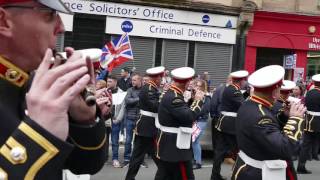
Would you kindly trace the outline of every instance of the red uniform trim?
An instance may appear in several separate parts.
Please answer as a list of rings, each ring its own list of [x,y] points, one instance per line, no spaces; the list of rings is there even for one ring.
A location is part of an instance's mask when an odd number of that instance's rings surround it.
[[[261,87],[255,87],[254,85],[254,90],[257,91],[262,92],[266,92],[271,91],[277,88],[282,86],[283,82],[282,78],[280,81],[274,84],[267,87],[259,88]]]
[[[14,3],[27,2],[32,0],[2,0],[4,1],[0,1],[0,5],[2,5]]]
[[[250,99],[255,102],[263,105],[267,107],[267,108],[271,108],[272,107],[272,103],[271,103],[265,99],[257,96],[256,95],[252,95]]]
[[[183,91],[181,89],[174,85],[171,85],[170,89],[174,91],[178,92],[178,93],[183,95]]]
[[[154,74],[148,74],[149,77],[154,77],[152,78],[157,77],[159,76],[162,77],[164,76],[164,72],[160,72],[162,73]]]
[[[288,161],[286,161],[287,165],[286,172],[287,170],[287,174],[289,178],[289,180],[295,180],[293,173],[290,168],[289,165]]]
[[[192,77],[187,79],[178,79],[173,77],[173,79],[172,77],[173,81],[180,83],[186,83],[192,80]]]
[[[185,164],[182,162],[179,163],[182,179],[183,180],[188,180],[186,171]]]
[[[0,75],[1,73],[4,77],[5,75],[5,74],[8,68],[2,64],[0,62]]]
[[[148,84],[149,84],[155,88],[158,88],[157,84],[153,81],[151,80],[149,80]]]
[[[230,84],[233,86],[238,90],[240,89],[240,86],[236,84]]]

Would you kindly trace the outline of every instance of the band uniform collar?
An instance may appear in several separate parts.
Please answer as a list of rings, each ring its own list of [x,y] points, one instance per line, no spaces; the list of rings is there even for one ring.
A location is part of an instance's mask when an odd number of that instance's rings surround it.
[[[250,100],[257,103],[267,107],[267,108],[271,108],[273,106],[272,103],[265,99],[261,97],[254,95],[250,97]]]
[[[0,78],[10,82],[16,86],[21,87],[26,83],[29,78],[29,75],[25,72],[1,56],[0,57]]]
[[[231,85],[233,86],[238,90],[240,90],[240,86],[236,84],[232,83]]]
[[[170,89],[178,93],[179,94],[183,95],[183,91],[181,89],[174,85],[171,85]]]
[[[155,81],[149,80],[148,84],[157,89],[158,87],[156,83],[154,82]]]

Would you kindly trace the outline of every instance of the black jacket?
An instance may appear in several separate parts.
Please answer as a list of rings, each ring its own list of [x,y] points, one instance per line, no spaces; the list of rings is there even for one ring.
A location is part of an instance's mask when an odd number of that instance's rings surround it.
[[[226,84],[220,84],[216,89],[216,90],[212,96],[210,106],[210,114],[212,118],[218,118],[220,115],[221,109],[221,105],[223,92],[226,87]]]
[[[118,79],[117,84],[117,85],[121,90],[126,91],[131,87],[132,87],[131,78],[130,76],[129,79],[128,77],[126,81],[125,78],[122,78]]]
[[[163,96],[160,103],[159,108],[158,114],[159,118],[159,122],[162,126],[179,128],[180,127],[187,127],[191,128],[196,118],[199,114],[201,110],[202,104],[203,106],[203,101],[194,101],[190,108],[184,100],[183,92],[177,88],[171,87]],[[192,149],[177,149],[176,144],[177,134],[173,133],[169,133],[161,131],[159,131],[157,137],[157,146],[156,157],[164,161],[173,162],[188,161],[193,158]]]
[[[197,115],[196,120],[196,121],[200,122],[198,121],[203,122],[207,122],[209,117],[210,109],[211,101],[211,97],[209,95],[205,95],[202,107],[200,113]],[[193,103],[188,104],[191,106],[192,104]]]
[[[0,171],[7,174],[9,179],[17,180],[26,179],[36,179],[57,180],[62,179],[62,169],[66,168],[77,174],[93,174],[97,172],[103,167],[105,159],[105,129],[103,120],[91,128],[87,127],[83,127],[70,123],[68,142],[62,141],[44,129],[25,114],[25,97],[27,90],[27,86],[19,87],[0,77],[0,112],[1,116],[0,121],[0,144],[1,148],[0,157]],[[18,147],[25,149],[26,155],[22,161],[14,161],[11,157],[10,152],[14,147]]]
[[[320,89],[319,87],[315,87],[315,88],[307,92],[305,102],[306,107],[308,111],[316,112],[320,112]],[[305,131],[312,132],[320,132],[320,116],[315,116],[307,114]]]
[[[154,113],[158,113],[159,99],[160,93],[156,84],[151,81],[150,82],[143,86],[139,94],[139,101],[140,109],[146,111]],[[140,114],[140,118],[137,120],[136,125],[136,135],[147,137],[151,137],[153,138],[155,137],[157,132],[157,128],[155,126],[155,118],[149,116],[141,115]]]
[[[285,102],[281,99],[278,100],[273,104],[272,111],[278,121],[281,128],[282,130],[283,128],[287,122],[288,121],[288,117],[289,116],[285,115]]]
[[[276,118],[272,112],[271,109],[272,104],[261,98],[254,96],[249,100],[247,101],[239,108],[236,123],[236,135],[239,149],[252,158],[260,161],[267,160],[276,160],[278,159],[290,162],[296,146],[298,145],[298,140],[301,136],[301,128],[303,119],[296,117],[290,117],[288,122],[282,130]],[[257,169],[246,164],[246,168],[240,168],[245,164],[240,158],[237,162],[233,171],[233,175],[232,179],[245,180],[261,180],[261,169]],[[291,170],[292,175],[296,176],[293,167],[288,167],[287,172]]]
[[[237,113],[237,112],[239,108],[245,100],[242,93],[241,94],[240,88],[235,85],[229,85],[229,86],[225,88],[223,94],[222,93],[221,111]],[[231,116],[227,116],[221,115],[219,119],[216,124],[216,126],[217,130],[222,131],[220,132],[231,134],[235,134],[235,124],[236,118]]]
[[[141,88],[132,87],[127,90],[127,94],[125,98],[126,115],[126,119],[127,118],[131,120],[136,121],[139,117],[140,113],[139,102],[139,94],[141,90]]]

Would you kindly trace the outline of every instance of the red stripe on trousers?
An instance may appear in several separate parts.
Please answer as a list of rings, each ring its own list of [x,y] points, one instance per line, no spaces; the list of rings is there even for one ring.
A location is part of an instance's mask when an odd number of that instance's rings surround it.
[[[188,180],[186,172],[186,170],[185,166],[183,162],[180,162],[180,165],[179,163],[181,172],[182,180]]]
[[[289,164],[287,161],[287,168],[286,168],[289,179],[290,180],[295,180],[293,174],[290,169]]]

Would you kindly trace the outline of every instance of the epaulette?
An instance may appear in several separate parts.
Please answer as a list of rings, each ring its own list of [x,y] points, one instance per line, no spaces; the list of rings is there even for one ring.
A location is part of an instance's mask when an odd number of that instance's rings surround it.
[[[0,56],[0,78],[4,79],[19,87],[22,87],[26,82],[29,78],[29,75],[19,68]]]

